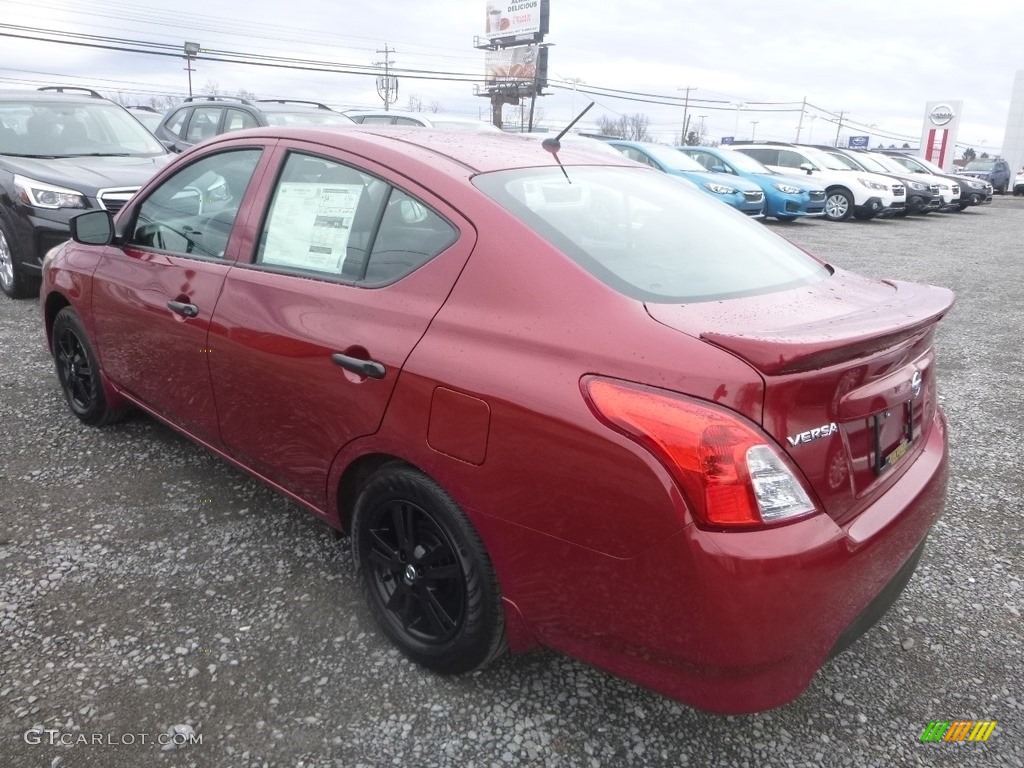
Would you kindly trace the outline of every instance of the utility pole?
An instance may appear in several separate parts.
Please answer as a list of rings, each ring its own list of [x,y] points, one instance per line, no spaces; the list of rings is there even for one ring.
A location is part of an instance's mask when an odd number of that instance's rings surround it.
[[[573,87],[571,106],[571,111],[570,120],[576,116],[575,107],[577,91],[577,86],[580,84],[586,84],[583,79],[576,77],[571,77],[569,78],[564,78],[567,83],[572,83]]]
[[[756,125],[757,125],[759,121],[753,120],[755,121],[750,121],[750,122],[752,126],[752,130],[751,141],[756,140]]]
[[[836,138],[835,136],[834,146],[839,147],[840,130],[841,132],[842,122],[846,111],[840,111],[838,120],[837,125]]]
[[[385,57],[383,62],[379,61],[374,63],[374,66],[384,66],[385,76],[377,78],[377,88],[378,94],[384,102],[384,107],[385,111],[389,111],[390,104],[396,102],[398,97],[398,85],[397,78],[390,77],[390,54],[395,52],[395,49],[390,49],[387,43],[384,50],[377,49],[376,53],[383,53]]]
[[[796,131],[796,136],[795,143],[800,144],[800,137],[802,129],[802,125],[807,104],[805,96],[803,100],[799,121]]]
[[[696,87],[686,86],[688,87],[677,89],[681,91],[685,91],[684,104],[683,129],[682,144],[686,146],[688,135],[688,104],[690,92],[697,89]]]

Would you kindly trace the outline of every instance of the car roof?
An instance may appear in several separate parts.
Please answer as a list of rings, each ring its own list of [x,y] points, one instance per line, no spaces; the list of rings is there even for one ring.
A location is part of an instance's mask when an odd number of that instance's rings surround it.
[[[538,141],[515,134],[481,132],[477,133],[456,132],[419,127],[376,125],[341,126],[264,127],[226,133],[203,143],[208,147],[219,141],[228,141],[243,137],[283,138],[322,144],[372,157],[390,154],[404,155],[436,168],[455,163],[471,173],[478,173],[519,168],[557,166],[555,159]],[[558,158],[564,165],[599,165],[635,168],[636,164],[622,156],[621,160],[573,141],[564,143],[558,152]]]
[[[22,90],[15,89],[0,89],[0,102],[55,102],[87,104],[105,103],[110,104],[115,103],[108,99],[79,93],[65,93],[54,91]]]

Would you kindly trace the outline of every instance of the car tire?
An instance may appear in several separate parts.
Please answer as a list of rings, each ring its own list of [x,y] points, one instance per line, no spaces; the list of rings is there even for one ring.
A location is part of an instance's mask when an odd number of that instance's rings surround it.
[[[826,196],[824,217],[830,221],[846,221],[853,213],[853,197],[850,192],[842,188],[836,188],[827,192]]]
[[[1005,195],[1007,193],[1008,187],[1008,182],[1003,182],[1001,186],[1000,186],[998,190],[999,194]]]
[[[73,413],[85,424],[98,427],[113,423],[124,415],[124,410],[111,408],[106,399],[99,362],[89,340],[78,314],[70,307],[65,307],[55,317],[51,334],[53,356],[59,381],[66,400]]]
[[[412,661],[441,674],[459,674],[482,668],[506,651],[504,615],[497,578],[481,539],[458,505],[436,482],[418,470],[397,462],[383,466],[366,482],[355,503],[352,527],[352,551],[360,587],[371,611],[384,633]]]
[[[0,218],[0,289],[8,296],[14,299],[27,298],[38,294],[42,278],[36,275],[28,274],[20,264],[20,249],[16,239],[12,237],[6,224]]]

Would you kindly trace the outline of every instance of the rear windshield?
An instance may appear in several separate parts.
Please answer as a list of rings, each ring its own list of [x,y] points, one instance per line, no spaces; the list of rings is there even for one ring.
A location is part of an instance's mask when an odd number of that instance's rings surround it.
[[[830,270],[754,220],[669,175],[641,168],[578,166],[565,168],[568,180],[557,166],[486,173],[473,178],[478,188],[601,281],[631,298],[656,303],[685,303],[762,294],[816,282],[830,276]]]

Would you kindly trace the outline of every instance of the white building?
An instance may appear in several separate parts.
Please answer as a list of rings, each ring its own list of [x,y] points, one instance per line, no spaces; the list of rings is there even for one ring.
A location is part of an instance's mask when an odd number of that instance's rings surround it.
[[[1003,143],[1003,157],[1009,162],[1011,174],[1016,174],[1024,165],[1024,69],[1016,73],[1010,101],[1010,105]],[[1011,177],[1011,186],[1013,181]]]

